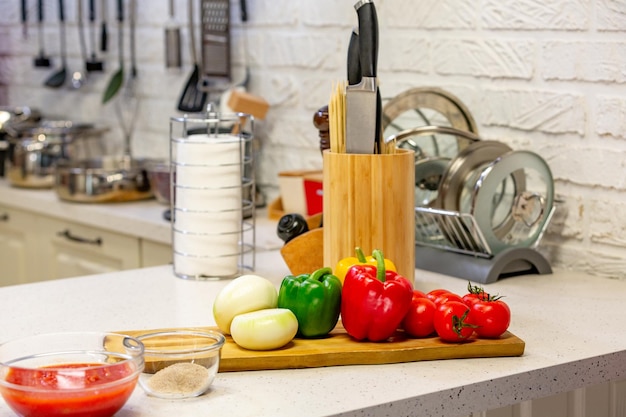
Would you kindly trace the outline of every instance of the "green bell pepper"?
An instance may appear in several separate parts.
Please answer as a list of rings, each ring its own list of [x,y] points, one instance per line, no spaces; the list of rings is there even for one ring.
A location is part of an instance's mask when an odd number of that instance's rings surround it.
[[[341,298],[342,286],[341,282],[332,272],[331,268],[327,267],[316,270],[311,274],[304,274],[296,276],[290,275],[284,277],[279,290],[278,301],[278,307],[290,309],[295,315],[298,321],[298,336],[305,338],[323,337],[333,330],[338,321],[341,308]]]

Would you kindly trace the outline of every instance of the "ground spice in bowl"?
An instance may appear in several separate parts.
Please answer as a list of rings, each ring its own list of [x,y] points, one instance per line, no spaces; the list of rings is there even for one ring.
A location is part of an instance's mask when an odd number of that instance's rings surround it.
[[[193,363],[177,363],[161,369],[148,380],[147,385],[153,392],[164,395],[181,396],[190,396],[202,394],[207,390],[211,382],[209,371],[203,366]]]
[[[160,331],[146,334],[137,337],[145,345],[145,367],[139,378],[139,384],[147,394],[154,397],[172,399],[194,397],[204,394],[210,387],[219,369],[220,355],[225,339],[221,333],[209,330],[180,329]]]

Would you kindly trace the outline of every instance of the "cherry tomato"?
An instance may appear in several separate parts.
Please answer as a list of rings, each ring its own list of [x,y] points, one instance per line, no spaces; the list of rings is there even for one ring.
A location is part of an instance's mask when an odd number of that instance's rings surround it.
[[[437,305],[438,306],[445,303],[449,301],[457,301],[466,304],[463,299],[462,297],[457,294],[449,292],[447,293],[443,293],[439,295],[433,300],[436,306]]]
[[[441,289],[435,289],[430,291],[426,294],[427,298],[431,299],[433,302],[439,295],[447,293],[452,293],[449,290],[440,288]]]
[[[484,299],[488,299],[490,296],[490,294],[486,292],[483,288],[477,285],[472,285],[471,282],[468,282],[467,291],[469,292],[463,296],[463,301],[469,306],[473,305],[477,301]]]
[[[420,298],[427,298],[427,294],[422,291],[415,289],[413,291],[413,298],[419,297]]]
[[[463,295],[462,299],[464,303],[465,304],[469,307],[470,307],[476,302],[480,300],[480,298],[479,294],[470,293],[466,293],[468,294]]]
[[[424,296],[424,297],[414,291],[412,302],[408,312],[405,316],[401,324],[401,326],[408,335],[415,337],[425,337],[429,336],[435,332],[434,323],[434,316],[436,309],[435,303]]]
[[[463,303],[458,301],[449,301],[449,302],[439,305],[435,313],[434,320],[434,324],[437,334],[442,340],[452,342],[462,342],[467,340],[474,332],[474,325],[469,307]]]
[[[508,329],[510,322],[511,315],[510,310],[507,304],[500,300],[487,297],[486,299],[480,299],[471,306],[471,314],[475,325],[477,325],[475,330],[478,336],[482,338],[498,338]]]

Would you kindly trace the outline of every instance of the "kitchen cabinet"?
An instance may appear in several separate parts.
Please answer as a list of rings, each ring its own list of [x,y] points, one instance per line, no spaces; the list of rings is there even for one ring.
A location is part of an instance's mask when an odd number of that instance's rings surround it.
[[[138,201],[115,204],[89,204],[71,203],[60,200],[53,190],[13,187],[5,180],[0,178],[0,286],[117,271],[146,266],[166,265],[171,261],[171,224],[163,219],[163,205],[153,200]]]
[[[146,267],[163,265],[171,263],[173,257],[171,245],[152,241],[151,240],[141,239],[141,263],[142,267]]]
[[[140,240],[134,237],[111,232],[103,229],[95,228],[64,220],[41,216],[38,219],[37,232],[40,244],[39,253],[41,268],[41,274],[38,280],[46,280],[118,271],[140,267]]]
[[[35,256],[37,256],[37,247],[38,243],[34,232],[35,215],[1,205],[0,204],[0,286],[19,284],[29,282],[31,278],[37,275],[38,263],[33,261]]]

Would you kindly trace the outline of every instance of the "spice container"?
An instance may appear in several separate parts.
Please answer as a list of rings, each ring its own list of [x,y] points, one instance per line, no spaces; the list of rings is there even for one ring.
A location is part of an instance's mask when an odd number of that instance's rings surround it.
[[[194,397],[204,394],[209,388],[215,378],[219,368],[221,349],[226,340],[220,332],[188,329],[186,330],[166,330],[147,334],[137,337],[145,346],[145,368],[139,379],[139,384],[149,396],[171,399]]]

